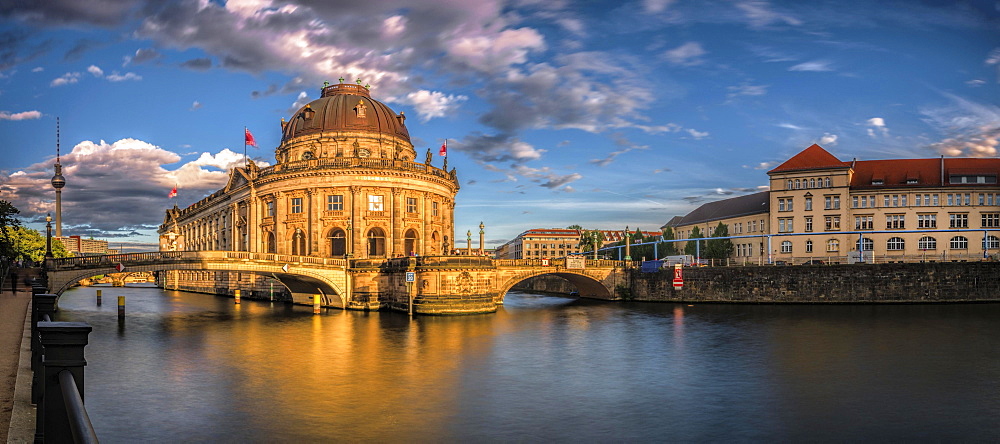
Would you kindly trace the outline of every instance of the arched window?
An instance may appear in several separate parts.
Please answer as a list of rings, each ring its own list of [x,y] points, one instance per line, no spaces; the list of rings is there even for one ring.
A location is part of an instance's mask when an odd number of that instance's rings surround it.
[[[801,181],[798,179],[796,179],[795,182],[795,187],[796,189],[800,189],[801,187]]]
[[[384,231],[376,227],[370,230],[367,235],[368,243],[368,257],[384,257],[386,254],[385,235]]]
[[[899,251],[904,250],[905,243],[904,239],[898,237],[894,237],[887,240],[886,249],[892,251]]]
[[[786,189],[792,189],[793,187],[794,182],[790,179],[788,181],[787,179]]]
[[[815,188],[816,186],[816,182],[815,178],[810,178],[809,181],[809,188]]]
[[[439,235],[437,231],[436,231],[431,234],[431,242],[428,249],[425,253],[426,254],[434,255],[441,254],[440,245],[440,239]]]
[[[296,229],[293,235],[292,242],[292,255],[306,255],[306,246],[305,233],[300,229]]]
[[[956,236],[950,239],[950,249],[968,249],[968,239],[963,236]]]
[[[923,250],[932,250],[936,249],[936,239],[932,237],[928,236],[924,236],[918,240],[918,249]]]
[[[416,249],[417,245],[417,234],[415,230],[409,228],[404,234],[404,254],[408,256],[414,256],[418,254]]]
[[[1000,249],[1000,239],[996,236],[989,235],[984,238],[983,247],[984,250],[996,249]]]
[[[781,253],[791,253],[792,251],[792,242],[790,241],[782,241],[781,246]]]
[[[813,243],[811,240],[807,240],[805,245],[806,247],[806,252],[808,253],[812,253],[813,251]]]
[[[330,244],[330,257],[344,257],[347,253],[347,247],[346,234],[344,230],[337,228],[333,229],[328,237]]]
[[[870,251],[874,250],[874,243],[872,239],[868,238],[863,238],[856,242],[856,248],[860,251]]]
[[[276,253],[276,239],[274,233],[269,231],[265,236],[265,251],[272,254]]]
[[[828,177],[827,176],[824,180],[825,184],[824,186],[829,188],[830,186],[831,188],[831,179]]]
[[[839,250],[839,240],[835,239],[829,239],[826,244],[826,251],[829,252],[838,252]]]

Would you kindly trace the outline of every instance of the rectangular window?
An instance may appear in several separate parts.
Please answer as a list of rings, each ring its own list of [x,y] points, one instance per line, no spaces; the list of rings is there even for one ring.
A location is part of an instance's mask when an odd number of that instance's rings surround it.
[[[964,213],[953,213],[949,215],[949,228],[968,228],[968,214]]]
[[[266,217],[273,217],[275,214],[275,206],[273,201],[268,201],[265,203],[266,209]]]
[[[303,212],[303,199],[300,197],[291,198],[291,213],[296,214]]]
[[[939,195],[935,194],[933,195],[931,195],[931,196],[933,200],[933,206],[938,206],[939,204]]]
[[[778,201],[779,211],[793,211],[793,198],[779,198]]]
[[[889,207],[890,205],[890,199],[891,199],[889,195],[884,195],[883,198],[883,207]]]
[[[833,231],[840,230],[840,216],[825,216],[825,229],[828,231]]]
[[[438,216],[438,202],[432,202],[432,215],[434,216]]]
[[[921,206],[923,205],[922,200],[922,196],[924,196],[920,194],[916,194],[915,197],[915,206]]]
[[[859,205],[859,197],[857,196],[853,196],[852,199],[852,208],[860,208]],[[863,198],[862,197],[862,202],[864,202]]]
[[[778,218],[779,226],[779,232],[794,232],[793,225],[793,218]]]
[[[813,218],[811,217],[805,217],[805,232],[809,232],[813,231]]]
[[[899,205],[899,195],[892,195],[892,206],[894,207],[898,207]]]
[[[918,222],[918,228],[936,228],[936,214],[917,214]]]
[[[384,211],[383,200],[383,195],[368,195],[369,205],[369,211],[377,211],[379,212]]]
[[[327,195],[327,211],[343,211],[343,195]]]
[[[810,211],[812,210],[812,199],[811,197],[807,197],[806,199],[805,197],[805,210]]]
[[[982,217],[982,228],[996,228],[1000,227],[1000,213],[983,213],[981,217]]]
[[[406,212],[409,213],[416,213],[417,211],[417,199],[415,198],[407,197],[406,200]]]
[[[886,229],[905,229],[904,215],[900,214],[894,215],[886,215]]]
[[[855,230],[873,230],[873,215],[867,215],[865,216],[855,216]]]

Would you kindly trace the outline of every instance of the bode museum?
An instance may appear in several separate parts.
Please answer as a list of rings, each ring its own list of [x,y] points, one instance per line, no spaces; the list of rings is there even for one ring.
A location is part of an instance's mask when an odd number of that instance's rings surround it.
[[[232,170],[226,187],[185,208],[169,208],[159,229],[160,251],[233,251],[328,258],[380,260],[409,256],[441,256],[454,249],[454,202],[459,186],[455,170],[448,171],[446,157],[441,168],[433,166],[430,149],[421,159],[411,143],[404,116],[371,97],[367,86],[341,83],[323,86],[320,97],[296,111],[288,121],[281,119],[282,139],[275,151],[276,165],[260,169],[253,161]],[[266,275],[220,271],[172,270],[159,276],[164,288],[224,294],[241,287],[246,296],[268,297],[283,287]]]

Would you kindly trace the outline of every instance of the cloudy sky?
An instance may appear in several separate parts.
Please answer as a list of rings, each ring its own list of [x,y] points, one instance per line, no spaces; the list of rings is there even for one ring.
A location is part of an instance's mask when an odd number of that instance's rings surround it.
[[[527,228],[580,226],[652,230],[705,202],[766,189],[767,170],[815,142],[843,160],[951,156],[996,156],[1000,126],[1000,3],[989,1],[886,1],[640,0],[636,1],[484,0],[373,1],[261,0],[49,0],[0,4],[0,198],[14,202],[34,227],[54,205],[50,181],[56,146],[56,117],[60,118],[64,176],[64,233],[109,239],[114,244],[151,242],[167,206],[187,206],[224,185],[228,168],[243,159],[243,126],[249,127],[261,147],[246,154],[269,165],[280,139],[279,120],[317,96],[323,82],[344,78],[370,84],[373,97],[408,115],[407,125],[418,153],[449,140],[449,166],[456,166],[462,187],[456,200],[456,231],[459,235],[485,222],[489,247],[499,245]],[[176,182],[180,196],[166,197]]]

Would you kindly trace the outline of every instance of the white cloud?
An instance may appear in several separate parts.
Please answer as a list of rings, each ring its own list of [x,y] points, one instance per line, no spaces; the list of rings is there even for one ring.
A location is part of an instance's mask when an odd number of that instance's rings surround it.
[[[117,82],[129,80],[135,80],[137,81],[142,79],[142,77],[132,72],[127,72],[124,74],[120,74],[115,70],[114,72],[106,77],[107,80],[113,82]]]
[[[460,103],[466,101],[469,97],[462,95],[447,95],[438,91],[419,90],[408,94],[402,98],[394,98],[389,100],[412,105],[415,109],[420,117],[421,121],[425,122],[433,118],[439,117],[443,117],[456,111]]]
[[[775,162],[762,162],[757,165],[752,167],[753,169],[760,170],[768,170],[772,168],[778,164]],[[744,168],[749,168],[748,166],[744,166]]]
[[[832,71],[833,69],[830,65],[830,61],[817,60],[815,61],[804,62],[793,66],[787,69],[790,71],[817,72],[821,72]]]
[[[875,117],[867,120],[866,123],[869,127],[867,130],[868,137],[887,136],[890,130],[887,127],[883,118],[879,117]]]
[[[694,139],[699,140],[703,138],[708,137],[710,134],[707,132],[700,132],[696,130],[692,129],[688,128],[690,129],[686,129],[686,130]]]
[[[836,134],[825,133],[819,140],[818,144],[822,146],[832,146],[836,145],[838,137]]]
[[[768,85],[752,85],[745,83],[739,85],[726,87],[730,91],[726,96],[731,99],[740,96],[761,96],[766,94],[767,92]]]
[[[191,111],[197,110],[201,108],[202,108],[203,105],[198,101],[197,100],[193,102],[190,108]]]
[[[12,113],[5,111],[0,111],[0,120],[7,120],[16,121],[25,120],[38,119],[42,116],[41,112],[34,110],[30,111],[26,111],[17,113]]]
[[[296,99],[293,103],[290,108],[290,112],[295,112],[306,105],[312,101],[308,94],[304,91],[300,91]]]
[[[382,33],[385,38],[396,38],[406,30],[406,17],[398,15],[394,15],[383,20],[382,27]]]
[[[88,72],[96,77],[102,77],[104,74],[103,70],[95,65],[92,65],[87,68]]]
[[[73,84],[78,82],[81,75],[81,73],[77,72],[68,72],[62,76],[51,81],[50,86],[53,87],[60,86],[68,84]]]
[[[446,49],[449,59],[469,68],[490,73],[505,69],[512,65],[525,63],[530,52],[542,50],[546,47],[543,36],[535,30],[530,28],[506,29],[490,35],[473,35],[460,38]]]
[[[40,66],[32,69],[31,72],[40,72],[44,71],[44,68]]]
[[[678,47],[667,51],[663,54],[667,61],[676,65],[689,66],[697,65],[703,63],[701,57],[707,53],[698,42],[688,42]]]
[[[798,26],[802,24],[802,21],[790,15],[773,11],[770,4],[765,1],[752,0],[750,1],[743,1],[736,4],[736,7],[744,13],[751,27],[756,28],[762,28],[777,23],[782,23],[787,25]]]
[[[996,157],[1000,146],[1000,107],[990,104],[980,104],[949,94],[944,95],[952,100],[952,106],[938,108],[925,109],[920,112],[925,116],[923,120],[943,133],[947,137],[929,146],[943,155],[951,156]]]
[[[806,128],[789,123],[780,123],[776,126],[783,128],[794,130],[802,130],[806,129]]]
[[[664,11],[670,7],[677,0],[643,0],[642,5],[645,12],[650,13],[659,13]]]

